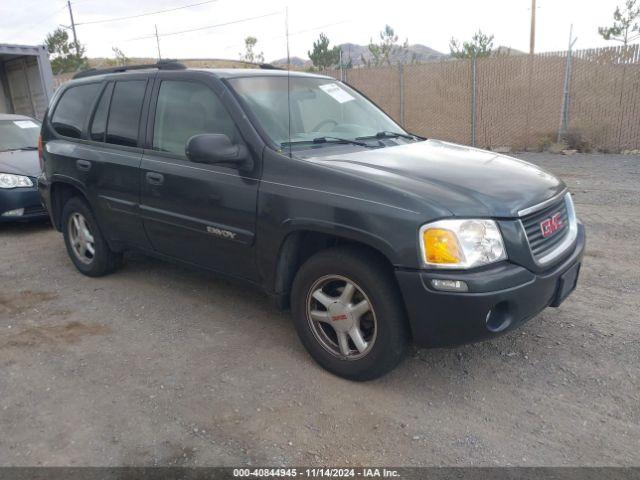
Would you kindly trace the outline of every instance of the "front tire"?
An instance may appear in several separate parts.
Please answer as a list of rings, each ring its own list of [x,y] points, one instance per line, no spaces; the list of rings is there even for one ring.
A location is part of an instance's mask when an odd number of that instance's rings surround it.
[[[92,210],[84,200],[78,197],[73,197],[68,200],[63,209],[62,218],[63,233],[67,251],[72,261],[78,270],[85,275],[92,277],[98,277],[113,272],[121,263],[123,254],[114,252],[109,247],[99,228]]]
[[[403,358],[409,342],[409,331],[399,290],[388,266],[376,254],[353,247],[336,247],[318,253],[305,262],[299,270],[294,280],[291,297],[292,311],[297,332],[303,344],[311,355],[322,367],[339,376],[353,380],[370,380],[383,375],[393,369]]]

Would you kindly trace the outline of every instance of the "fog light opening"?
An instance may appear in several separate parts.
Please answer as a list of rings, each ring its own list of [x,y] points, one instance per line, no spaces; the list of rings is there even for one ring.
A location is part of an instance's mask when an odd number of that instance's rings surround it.
[[[19,208],[21,209],[16,209],[7,211],[2,214],[2,216],[7,217],[18,217],[23,216],[24,212],[24,208]]]
[[[501,302],[493,307],[487,314],[486,319],[486,328],[493,333],[498,333],[508,328],[512,322],[512,317],[509,311],[509,306],[507,302]]]

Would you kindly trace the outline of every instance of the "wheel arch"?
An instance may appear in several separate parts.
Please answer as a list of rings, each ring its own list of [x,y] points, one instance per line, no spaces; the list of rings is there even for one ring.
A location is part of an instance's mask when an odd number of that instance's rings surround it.
[[[53,225],[58,231],[62,231],[62,213],[64,206],[68,200],[74,197],[80,197],[90,205],[88,198],[82,187],[72,180],[70,179],[56,178],[53,179],[50,187],[51,203],[51,214]]]
[[[394,256],[390,245],[378,237],[348,228],[337,228],[335,224],[330,226],[297,224],[295,228],[290,229],[283,238],[278,252],[273,281],[272,289],[275,294],[278,307],[285,309],[289,307],[289,299],[291,287],[296,274],[303,263],[316,253],[331,247],[342,245],[352,245],[365,249],[372,254],[378,257],[389,270],[393,272],[394,264]]]

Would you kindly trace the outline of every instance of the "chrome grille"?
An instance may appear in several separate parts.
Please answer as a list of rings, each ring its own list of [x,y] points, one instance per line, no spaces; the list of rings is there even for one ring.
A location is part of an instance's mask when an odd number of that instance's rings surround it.
[[[526,216],[521,219],[534,258],[538,260],[559,245],[565,237],[569,234],[570,228],[570,221],[565,200],[564,197],[550,206]],[[562,226],[547,237],[543,236],[541,224],[545,219],[549,219],[559,213],[562,221]]]

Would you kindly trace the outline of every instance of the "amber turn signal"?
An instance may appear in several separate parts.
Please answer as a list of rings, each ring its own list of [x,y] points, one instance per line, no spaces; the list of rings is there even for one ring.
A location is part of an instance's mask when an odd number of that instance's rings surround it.
[[[456,236],[452,231],[438,228],[431,228],[423,231],[423,241],[426,262],[433,264],[457,264],[463,262],[463,257],[460,250]]]

